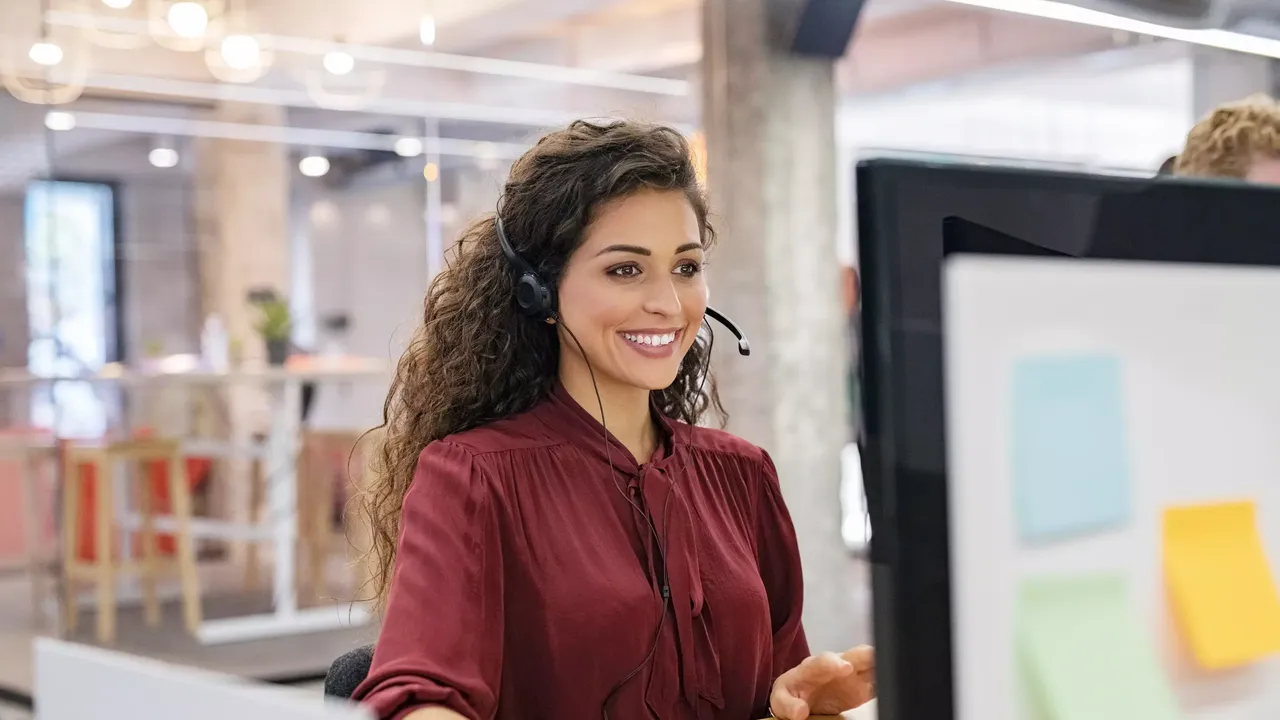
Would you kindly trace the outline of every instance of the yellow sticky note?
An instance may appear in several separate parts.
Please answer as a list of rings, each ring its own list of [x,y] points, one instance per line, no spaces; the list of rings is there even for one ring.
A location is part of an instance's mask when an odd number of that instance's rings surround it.
[[[1254,502],[1234,502],[1173,508],[1165,510],[1163,536],[1164,566],[1168,594],[1180,629],[1197,662],[1206,669],[1217,670],[1240,666],[1280,651],[1280,599],[1257,529]]]

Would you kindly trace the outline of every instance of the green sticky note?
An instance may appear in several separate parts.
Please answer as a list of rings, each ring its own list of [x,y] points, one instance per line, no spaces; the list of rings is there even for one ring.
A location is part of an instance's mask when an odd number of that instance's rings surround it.
[[[1024,582],[1019,595],[1016,620],[1018,651],[1027,685],[1027,695],[1043,717],[1052,720],[1171,720],[1182,717],[1144,622],[1131,607],[1122,575],[1085,575],[1073,577],[1040,578]]]

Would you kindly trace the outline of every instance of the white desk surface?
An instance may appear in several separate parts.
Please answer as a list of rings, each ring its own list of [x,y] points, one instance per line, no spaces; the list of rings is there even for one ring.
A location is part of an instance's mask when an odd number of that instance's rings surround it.
[[[39,720],[83,720],[87,718],[127,718],[131,720],[293,720],[373,720],[368,709],[351,703],[326,701],[317,690],[312,696],[297,690],[251,682],[242,679],[64,641],[42,638],[36,640],[34,698]]]

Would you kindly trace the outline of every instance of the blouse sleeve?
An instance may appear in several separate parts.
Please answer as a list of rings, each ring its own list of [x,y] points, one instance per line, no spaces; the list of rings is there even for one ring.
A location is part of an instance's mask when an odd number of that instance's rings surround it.
[[[387,607],[369,675],[352,697],[371,707],[379,719],[397,719],[424,706],[442,706],[473,720],[494,716],[502,667],[503,609],[502,559],[495,508],[489,483],[475,466],[471,452],[445,441],[436,441],[424,449],[403,504],[400,536]]]
[[[759,567],[769,601],[773,639],[773,678],[797,665],[810,654],[801,619],[803,604],[803,578],[797,541],[793,524],[781,494],[776,468],[768,454],[764,453],[761,469],[761,494],[757,508],[757,542]]]

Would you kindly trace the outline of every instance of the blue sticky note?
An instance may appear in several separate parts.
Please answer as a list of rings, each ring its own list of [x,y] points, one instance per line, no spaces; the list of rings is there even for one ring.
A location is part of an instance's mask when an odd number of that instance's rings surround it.
[[[1056,356],[1021,359],[1015,364],[1012,383],[1012,472],[1018,528],[1023,541],[1044,541],[1100,530],[1124,523],[1130,515],[1131,497],[1122,396],[1121,365],[1114,356]]]

